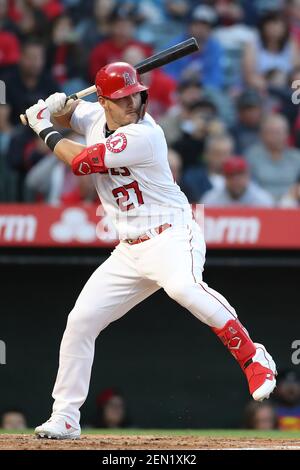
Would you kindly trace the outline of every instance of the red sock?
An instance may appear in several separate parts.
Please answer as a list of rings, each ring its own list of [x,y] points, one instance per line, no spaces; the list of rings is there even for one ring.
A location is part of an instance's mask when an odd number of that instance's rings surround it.
[[[254,355],[256,351],[255,345],[250,338],[247,331],[238,320],[229,320],[222,329],[215,328],[211,328],[214,332],[228,349],[231,354],[235,357],[243,371],[244,371],[249,364],[249,362]]]

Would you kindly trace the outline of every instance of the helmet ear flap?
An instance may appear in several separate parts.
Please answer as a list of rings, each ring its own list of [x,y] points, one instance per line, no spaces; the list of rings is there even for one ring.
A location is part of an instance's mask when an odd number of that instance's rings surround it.
[[[140,119],[143,119],[146,112],[146,108],[148,103],[148,94],[147,90],[143,90],[145,91],[140,92],[141,98]]]
[[[141,96],[142,105],[147,103],[148,99],[148,94],[147,90],[142,91],[140,92]]]

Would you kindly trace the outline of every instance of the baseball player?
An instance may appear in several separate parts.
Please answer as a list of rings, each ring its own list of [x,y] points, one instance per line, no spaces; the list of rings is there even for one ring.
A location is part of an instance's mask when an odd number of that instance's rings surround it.
[[[221,294],[209,287],[201,278],[205,259],[205,245],[203,231],[193,218],[187,199],[173,179],[167,159],[167,144],[162,130],[146,111],[147,99],[147,87],[142,84],[136,70],[128,63],[116,62],[103,67],[98,73],[96,79],[98,102],[92,103],[79,100],[66,104],[66,94],[57,93],[27,109],[26,114],[30,126],[44,141],[59,159],[71,167],[75,175],[91,175],[104,208],[118,230],[120,241],[110,256],[92,275],[83,288],[69,316],[60,349],[59,369],[53,392],[54,403],[51,418],[35,430],[36,436],[44,438],[75,439],[80,437],[80,408],[87,398],[94,353],[95,341],[100,332],[112,322],[120,318],[137,304],[161,288],[172,298],[212,329],[239,364],[247,379],[250,392],[254,399],[260,401],[268,397],[275,387],[276,366],[272,358],[263,345],[253,342],[244,326],[239,321],[235,310]],[[51,115],[63,126],[69,127],[86,138],[87,147],[63,138],[50,121]]]

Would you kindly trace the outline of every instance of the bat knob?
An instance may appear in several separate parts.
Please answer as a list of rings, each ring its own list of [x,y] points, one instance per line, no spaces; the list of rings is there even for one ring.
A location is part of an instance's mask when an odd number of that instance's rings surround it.
[[[28,125],[28,120],[26,115],[24,114],[20,114],[20,120],[21,122],[24,126]]]

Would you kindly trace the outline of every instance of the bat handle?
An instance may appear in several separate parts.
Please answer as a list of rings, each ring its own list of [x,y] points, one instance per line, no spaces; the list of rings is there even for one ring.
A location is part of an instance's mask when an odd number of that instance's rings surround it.
[[[26,114],[21,114],[20,116],[20,120],[21,122],[24,126],[28,125],[28,120]],[[66,101],[66,105],[68,101],[72,99],[72,100],[76,101],[75,100],[79,99],[78,95],[75,93],[67,97]]]
[[[69,100],[73,100],[75,101],[79,99],[81,97],[76,93],[73,94],[68,96],[66,100],[66,105]]]

